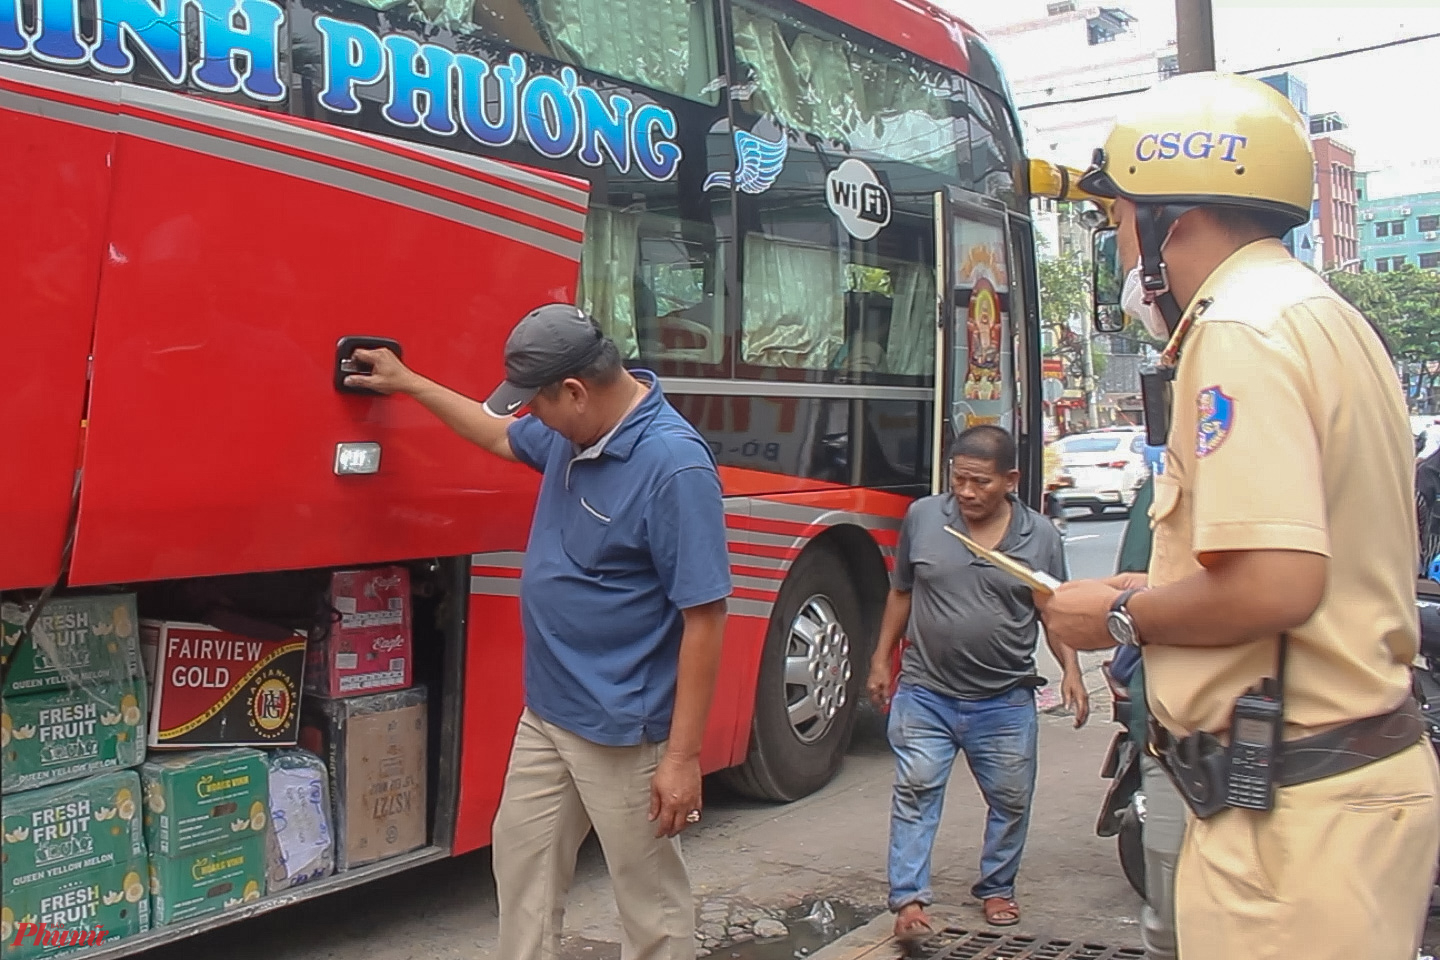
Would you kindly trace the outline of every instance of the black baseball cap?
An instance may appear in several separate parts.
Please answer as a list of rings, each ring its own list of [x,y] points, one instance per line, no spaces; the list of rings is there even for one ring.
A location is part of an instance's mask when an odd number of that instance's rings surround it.
[[[607,342],[605,335],[593,318],[573,305],[550,303],[535,309],[518,322],[507,339],[504,353],[506,377],[483,404],[491,416],[502,417],[514,415],[544,387],[572,376],[599,358]]]

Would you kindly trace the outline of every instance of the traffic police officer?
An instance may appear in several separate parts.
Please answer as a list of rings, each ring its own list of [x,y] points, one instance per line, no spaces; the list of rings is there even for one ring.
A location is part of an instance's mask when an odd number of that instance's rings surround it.
[[[1137,98],[1130,116],[1120,119],[1081,186],[1113,202],[1122,267],[1137,267],[1130,291],[1147,325],[1170,338],[1159,368],[1145,378],[1160,433],[1168,439],[1150,515],[1155,539],[1149,572],[1063,585],[1043,610],[1050,635],[1079,650],[1136,644],[1142,651],[1152,722],[1148,749],[1161,760],[1187,802],[1187,829],[1176,875],[1176,926],[1182,960],[1278,958],[1413,960],[1419,946],[1440,850],[1440,774],[1410,696],[1408,668],[1417,651],[1412,444],[1402,392],[1382,342],[1366,319],[1288,253],[1279,238],[1310,218],[1314,162],[1305,125],[1288,101],[1258,80],[1198,72],[1171,79]]]

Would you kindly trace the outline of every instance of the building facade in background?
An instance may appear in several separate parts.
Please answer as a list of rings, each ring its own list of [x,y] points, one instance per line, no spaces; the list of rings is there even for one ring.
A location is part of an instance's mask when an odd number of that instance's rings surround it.
[[[1358,194],[1355,152],[1336,135],[1346,128],[1343,122],[1334,112],[1311,116],[1310,125],[1315,156],[1318,204],[1318,237],[1321,249],[1319,264],[1324,271],[1360,272],[1358,226]]]
[[[1005,4],[949,4],[984,33],[1009,73],[1009,83],[1020,111],[1028,154],[1081,169],[1088,165],[1095,148],[1103,143],[1126,99],[1116,94],[1147,87],[1178,73],[1173,23],[1143,23],[1122,5],[1098,6],[1072,0],[1013,0]]]
[[[1312,199],[1311,222],[1294,229],[1282,239],[1291,255],[1315,269],[1319,269],[1323,266],[1316,261],[1320,246],[1316,244],[1317,219],[1319,210],[1318,185]],[[1258,78],[1282,94],[1297,109],[1308,129],[1310,116],[1307,87],[1300,78],[1288,72]]]
[[[1359,258],[1365,271],[1388,272],[1412,265],[1425,269],[1440,269],[1440,192],[1417,193],[1394,197],[1370,198],[1363,175],[1361,181],[1363,197],[1359,203]]]

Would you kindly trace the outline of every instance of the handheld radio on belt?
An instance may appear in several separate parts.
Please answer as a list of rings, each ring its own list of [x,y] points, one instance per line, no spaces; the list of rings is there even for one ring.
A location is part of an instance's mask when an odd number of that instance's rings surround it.
[[[1283,737],[1283,685],[1288,635],[1282,634],[1279,643],[1277,677],[1266,679],[1236,700],[1232,716],[1225,801],[1228,806],[1264,811],[1273,809],[1279,753]]]
[[[1230,745],[1226,746],[1216,735],[1201,730],[1176,742],[1151,718],[1149,749],[1158,759],[1197,818],[1205,820],[1228,807],[1265,811],[1273,809],[1276,787],[1283,784],[1280,777],[1283,751],[1283,684],[1289,635],[1280,635],[1276,677],[1265,679],[1237,699],[1232,712]]]

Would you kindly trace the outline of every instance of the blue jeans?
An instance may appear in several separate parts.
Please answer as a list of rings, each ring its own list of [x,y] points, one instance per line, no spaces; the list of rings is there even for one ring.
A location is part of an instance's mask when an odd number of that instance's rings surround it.
[[[889,907],[893,912],[910,903],[932,904],[930,881],[933,844],[941,816],[948,779],[957,754],[962,751],[988,806],[979,880],[970,890],[976,898],[1012,897],[1027,833],[1037,768],[1038,722],[1033,689],[1024,686],[989,700],[970,701],[951,698],[911,684],[900,683],[891,702],[887,733],[897,760],[892,806],[888,870],[890,890]]]

